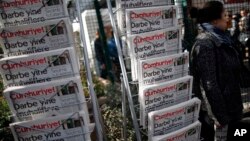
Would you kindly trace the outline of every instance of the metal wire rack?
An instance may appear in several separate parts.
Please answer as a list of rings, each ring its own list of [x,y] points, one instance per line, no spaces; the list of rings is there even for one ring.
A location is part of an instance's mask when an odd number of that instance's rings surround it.
[[[138,98],[139,82],[133,81],[131,79],[131,72],[126,71],[130,69],[128,64],[126,67],[126,62],[130,62],[130,58],[127,53],[123,55],[121,47],[122,45],[120,39],[125,37],[125,34],[118,31],[115,15],[120,9],[113,10],[111,4],[110,0],[107,0],[108,7],[112,26],[113,28],[120,61],[122,70],[122,76],[121,78],[122,82],[121,86],[122,90],[122,110],[124,119],[123,122],[123,137],[125,141],[127,136],[126,129],[127,128],[126,124],[126,118],[128,114],[127,111],[127,103],[129,106],[129,108],[133,122],[134,128],[136,134],[136,138],[138,141],[145,140],[144,136],[146,139],[148,135],[147,131],[138,125],[139,119],[137,118],[139,115],[139,107]],[[179,17],[180,21],[179,22],[184,28],[183,46],[187,46],[192,47],[196,36],[199,33],[194,30],[197,30],[197,24],[190,16],[189,12],[192,7],[196,7],[198,8],[202,6],[206,2],[212,0],[176,0],[172,2],[179,3],[177,5],[181,14]],[[241,2],[224,0],[218,0],[225,3],[225,8],[233,14],[237,14],[243,9],[250,9],[249,0],[242,0]],[[248,111],[250,106],[249,101],[250,103],[250,89],[242,89],[242,96],[244,104],[246,111]],[[203,140],[202,138],[199,140]]]

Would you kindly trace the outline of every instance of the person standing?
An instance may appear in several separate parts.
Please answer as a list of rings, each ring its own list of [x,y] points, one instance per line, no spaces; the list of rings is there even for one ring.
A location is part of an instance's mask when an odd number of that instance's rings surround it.
[[[240,30],[239,23],[240,19],[237,14],[234,14],[232,17],[232,22],[231,20],[232,24],[232,27],[230,28],[230,32],[233,40],[235,41],[239,41],[238,40],[240,34]]]
[[[104,49],[102,41],[100,37],[99,29],[98,31],[97,29],[96,36],[94,43],[94,46],[96,58],[97,60],[100,73],[100,77],[104,79],[107,79],[108,73],[106,68],[105,59]]]
[[[241,74],[241,62],[239,58],[237,50],[234,46],[234,44],[230,37],[226,32],[228,19],[227,15],[222,3],[218,1],[209,1],[211,2],[206,2],[203,8],[198,10],[197,18],[201,28],[201,32],[198,36],[192,49],[191,56],[190,71],[194,78],[194,85],[193,92],[202,102],[200,114],[200,120],[202,124],[201,136],[204,140],[202,141],[212,141],[216,138],[217,141],[223,141],[230,140],[228,132],[234,127],[235,123],[241,121],[243,114],[243,108],[241,96],[240,80]],[[223,131],[220,138],[214,137]]]
[[[240,27],[240,31],[241,31],[239,39],[240,41],[245,47],[243,50],[244,53],[246,58],[248,59],[249,65],[250,63],[250,59],[249,55],[250,51],[250,19],[248,11],[244,9],[245,10],[241,10],[241,18],[239,23]]]
[[[241,14],[240,24],[239,22],[241,32],[248,32],[249,28],[248,21],[248,14],[247,10],[241,10],[240,14]]]

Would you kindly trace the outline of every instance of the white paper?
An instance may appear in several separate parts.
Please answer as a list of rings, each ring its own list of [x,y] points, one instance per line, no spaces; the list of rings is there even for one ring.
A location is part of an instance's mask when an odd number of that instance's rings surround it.
[[[11,124],[10,126],[15,139],[15,141],[90,141],[90,135],[91,131],[89,130],[89,126],[86,122],[86,114],[83,112],[77,112],[75,113],[67,114],[60,116],[53,117],[42,119],[24,122],[19,122]]]
[[[125,18],[126,20],[125,13],[125,9],[135,8],[148,7],[159,6],[168,5],[172,5],[173,3],[173,1],[171,0],[139,0],[116,0],[116,5],[117,9],[120,9],[117,11],[117,15],[118,27],[121,34],[125,33],[126,29],[126,23]]]
[[[4,91],[4,95],[9,105],[11,111],[15,117],[15,120],[18,121],[32,120],[44,118],[54,116],[63,115],[66,113],[73,113],[79,111],[85,111],[86,115],[88,115],[88,110],[87,105],[83,91],[83,87],[82,86],[80,77],[73,77],[71,78],[61,79],[61,80],[43,83],[41,84],[36,84],[25,86],[9,87]]]
[[[149,137],[151,140],[154,136],[165,135],[169,133],[173,132],[191,124],[197,121],[198,121],[200,106],[201,102],[198,98],[193,98],[193,99],[171,107],[149,113],[148,116],[149,119],[148,130]]]
[[[45,53],[39,53],[28,55],[24,55],[4,58],[0,60],[0,71],[5,85],[11,86],[16,85],[31,85],[29,84],[48,82],[54,80],[56,80],[62,78],[77,76],[79,74],[79,70],[74,49],[73,47],[69,47],[71,48],[60,49],[52,51],[49,51]]]
[[[157,58],[146,60],[141,60],[139,64],[139,74],[138,72],[139,84],[140,88],[144,86],[155,84],[157,84],[175,79],[188,75],[189,55],[189,53],[182,53],[180,54],[172,55],[165,57],[165,56]]]
[[[0,26],[3,27],[17,27],[15,26],[34,24],[46,22],[44,21],[55,18],[59,18],[68,16],[67,4],[65,0],[2,0],[0,4],[0,10],[1,8],[0,15]]]
[[[128,46],[130,50],[131,55],[130,53],[132,67],[132,71],[135,75],[134,74],[133,80],[137,80],[138,70],[138,61],[141,60],[145,60],[153,58],[165,56],[180,53],[182,52],[181,39],[181,31],[180,27],[172,27],[174,28],[163,29],[165,30],[156,31],[148,33],[139,34],[130,36],[128,36]]]
[[[72,29],[71,24],[68,18],[61,18],[63,19],[59,19],[47,21],[43,23],[38,24],[34,24],[22,26],[4,28],[0,29],[0,44],[4,51],[4,53],[10,56],[16,55],[27,54],[37,53],[47,51],[63,48],[65,48],[73,45],[74,42],[73,37],[73,33]]]
[[[166,135],[161,136],[157,136],[152,139],[152,141],[200,141],[200,135],[201,127],[201,123],[198,121],[188,126],[174,132]]]
[[[160,110],[180,103],[190,100],[192,95],[192,89],[193,77],[189,76],[185,76],[187,77],[180,78],[175,80],[152,86],[142,88],[139,94],[140,99],[141,111],[140,117],[141,125],[146,128],[148,124],[147,123],[147,117],[149,112]]]
[[[137,34],[154,31],[163,29],[175,26],[178,24],[177,19],[177,10],[176,6],[160,6],[158,7],[148,7],[144,8],[128,9],[126,11],[126,29],[128,34]]]

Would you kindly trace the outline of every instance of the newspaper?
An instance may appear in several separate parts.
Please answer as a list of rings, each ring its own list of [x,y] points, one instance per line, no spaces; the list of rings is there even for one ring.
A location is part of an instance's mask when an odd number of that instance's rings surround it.
[[[141,87],[154,84],[157,84],[175,79],[188,75],[189,57],[189,53],[182,53],[180,54],[172,55],[165,57],[165,56],[157,58],[146,60],[141,60],[139,63],[139,71],[138,76],[139,86]]]
[[[59,18],[68,16],[67,3],[67,1],[63,0],[2,0],[0,4],[0,27],[17,27],[15,26],[34,24],[46,22],[44,21],[55,18]]]
[[[158,6],[169,5],[173,5],[173,1],[171,0],[149,0],[145,1],[139,0],[116,0],[116,5],[118,10],[119,9],[117,12],[117,16],[118,26],[120,33],[125,33],[126,29],[126,23],[125,18],[126,20],[125,14],[125,10],[127,9],[134,8],[149,7]]]
[[[67,114],[60,116],[53,117],[42,119],[32,121],[20,122],[14,123],[10,125],[10,127],[14,136],[15,140],[16,141],[90,141],[90,133],[91,133],[88,126],[89,126],[86,122],[86,114],[83,112],[77,112],[75,113]]]
[[[79,70],[78,65],[76,58],[75,52],[73,47],[69,47],[71,48],[60,49],[52,51],[49,51],[45,53],[38,53],[29,55],[16,56],[4,58],[0,60],[0,71],[5,85],[11,86],[16,85],[31,85],[29,84],[48,82],[54,80],[62,78],[75,76],[79,74]]]
[[[166,135],[161,136],[157,136],[152,139],[152,141],[200,141],[200,135],[201,127],[201,123],[198,121],[196,121],[196,122],[188,126],[174,132]]]
[[[144,8],[128,9],[126,11],[126,29],[128,34],[137,34],[159,30],[175,26],[178,24],[177,17],[177,10],[176,6],[161,6],[157,7],[148,7]]]
[[[199,99],[195,98],[186,102],[167,108],[149,113],[148,115],[149,121],[148,127],[149,131],[148,133],[150,139],[155,136],[164,135],[180,129],[197,121],[198,121],[200,106],[201,102]]]
[[[32,120],[49,117],[54,116],[62,115],[66,113],[71,113],[79,111],[85,111],[86,115],[88,115],[87,103],[86,102],[80,77],[71,77],[73,78],[68,78],[56,81],[49,82],[38,84],[29,85],[24,87],[23,86],[11,87],[7,88],[4,92],[4,95],[9,105],[11,111],[15,117],[15,121],[21,121]]]
[[[165,30],[156,31],[148,33],[139,34],[130,36],[128,36],[128,44],[131,54],[130,53],[132,67],[133,79],[133,80],[137,80],[138,66],[138,60],[142,60],[154,58],[169,55],[180,53],[182,52],[181,39],[181,32],[180,27],[172,27],[174,28],[163,29]]]
[[[72,45],[74,41],[73,38],[73,33],[72,29],[71,24],[68,18],[61,18],[63,19],[59,19],[47,21],[43,23],[38,24],[34,24],[22,26],[4,28],[0,29],[0,44],[3,49],[5,54],[9,56],[25,54],[29,54],[36,53],[68,47]]]
[[[148,124],[147,123],[147,117],[149,112],[160,110],[180,103],[190,100],[192,95],[192,89],[193,77],[189,76],[188,76],[181,78],[168,82],[163,83],[158,85],[151,86],[142,88],[142,89],[139,93],[140,102],[141,110],[140,118],[141,124],[144,128],[146,128]]]

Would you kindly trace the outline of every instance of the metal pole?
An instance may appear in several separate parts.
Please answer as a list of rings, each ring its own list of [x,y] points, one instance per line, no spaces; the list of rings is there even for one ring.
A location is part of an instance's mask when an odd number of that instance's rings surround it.
[[[122,76],[120,77],[121,81],[122,96],[122,107],[123,121],[123,129],[122,136],[124,141],[127,141],[127,120],[126,116],[127,118],[126,105],[126,90],[124,86],[124,82]]]
[[[87,50],[86,46],[87,47],[85,40],[85,36],[84,32],[82,16],[80,10],[80,4],[79,0],[76,0],[76,4],[77,12],[79,20],[80,28],[80,33],[81,40],[83,44],[83,51],[84,55],[83,55],[85,63],[84,64],[86,69],[87,75],[88,85],[91,97],[93,109],[94,114],[95,126],[97,134],[98,141],[103,141],[103,128],[104,126],[101,121],[102,121],[102,118],[100,116],[100,111],[99,106],[95,92],[93,86],[93,81],[91,73],[91,71],[89,63],[89,59]]]
[[[112,9],[111,0],[106,0],[108,7],[110,18],[114,33],[115,40],[119,57],[119,59],[121,67],[123,78],[124,84],[128,99],[130,109],[133,122],[134,127],[136,134],[137,141],[141,141],[141,136],[137,119],[135,111],[133,102],[130,88],[129,84],[126,70],[122,53],[121,48],[120,40],[118,34],[117,28],[115,23],[113,10]]]

